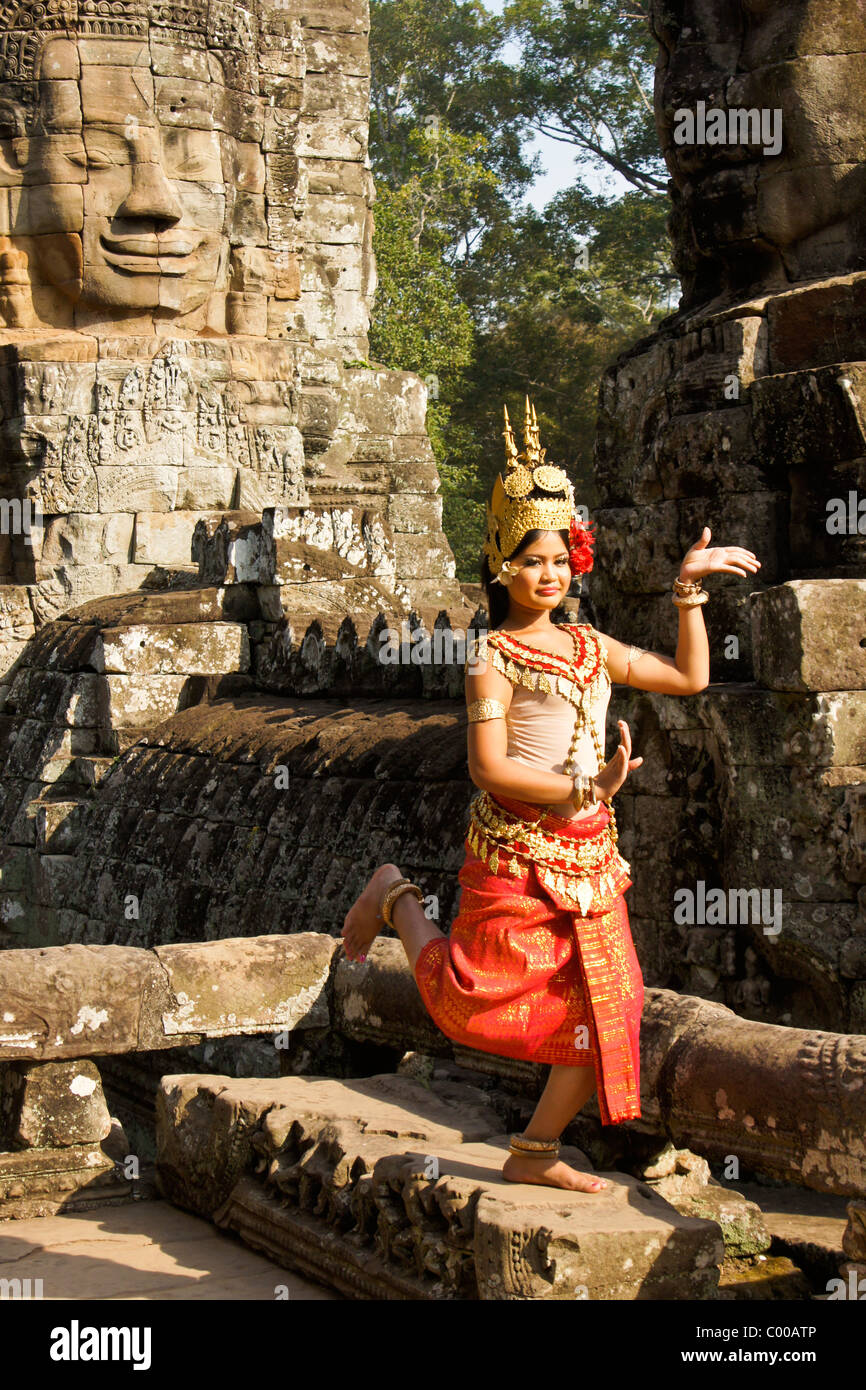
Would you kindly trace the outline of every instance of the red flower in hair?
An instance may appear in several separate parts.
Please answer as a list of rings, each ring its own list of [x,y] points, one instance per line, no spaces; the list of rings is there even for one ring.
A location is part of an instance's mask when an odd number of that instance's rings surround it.
[[[569,536],[570,543],[569,552],[570,571],[574,577],[590,571],[593,567],[593,549],[596,537],[592,529],[575,516],[571,520]]]

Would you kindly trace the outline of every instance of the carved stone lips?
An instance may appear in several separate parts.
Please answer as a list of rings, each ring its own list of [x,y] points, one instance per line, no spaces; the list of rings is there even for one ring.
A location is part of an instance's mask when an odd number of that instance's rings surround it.
[[[191,260],[201,243],[186,236],[167,234],[160,235],[140,233],[125,236],[113,237],[102,235],[100,241],[107,261],[115,267],[132,273],[166,275],[184,275],[190,268]]]

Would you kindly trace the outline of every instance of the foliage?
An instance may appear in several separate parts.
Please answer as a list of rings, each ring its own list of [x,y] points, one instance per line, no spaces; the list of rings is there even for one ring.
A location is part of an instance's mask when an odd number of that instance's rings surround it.
[[[521,424],[525,392],[533,396],[548,457],[569,469],[581,501],[595,503],[591,464],[599,377],[607,363],[668,313],[676,283],[667,253],[665,180],[648,95],[653,44],[641,6],[578,6],[566,0],[510,0],[500,18],[471,0],[372,0],[371,162],[377,186],[374,246],[380,276],[370,340],[372,354],[389,366],[417,371],[432,382],[427,423],[442,481],[446,530],[463,580],[476,580],[486,496],[503,459],[502,403]],[[571,143],[578,159],[574,182],[539,213],[524,201],[538,163],[525,157],[526,141],[534,129]],[[506,61],[508,42],[519,44],[519,60]],[[618,176],[619,189],[602,186],[600,175]]]

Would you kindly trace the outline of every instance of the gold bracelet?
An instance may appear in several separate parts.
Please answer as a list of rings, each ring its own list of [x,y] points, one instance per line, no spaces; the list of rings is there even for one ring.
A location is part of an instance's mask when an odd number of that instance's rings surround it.
[[[584,809],[587,799],[587,779],[584,774],[577,774],[572,777],[573,792],[570,800],[576,811]]]
[[[469,722],[475,722],[486,721],[497,718],[505,718],[506,710],[503,704],[496,699],[481,698],[469,704],[467,708],[467,715]]]
[[[672,595],[672,601],[677,606],[687,608],[701,605],[709,601],[710,594],[705,591],[701,591],[688,596],[678,597],[676,593]]]
[[[389,887],[383,898],[380,910],[380,915],[385,924],[395,930],[391,915],[393,907],[400,895],[406,892],[412,892],[417,898],[420,904],[423,900],[423,892],[417,885],[406,879],[402,879]]]
[[[702,579],[698,579],[694,581],[682,581],[678,578],[675,578],[672,585],[674,592],[682,596],[688,595],[700,591],[702,587]]]
[[[579,774],[573,776],[573,794],[570,799],[576,810],[580,811],[590,805],[597,806],[599,798],[595,788],[593,775]]]

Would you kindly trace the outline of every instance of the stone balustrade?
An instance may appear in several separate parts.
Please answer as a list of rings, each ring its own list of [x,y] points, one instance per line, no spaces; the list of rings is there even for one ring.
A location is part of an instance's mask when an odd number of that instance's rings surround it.
[[[295,1053],[295,1065],[312,1072],[335,1037],[390,1049],[397,1058],[410,1051],[438,1054],[532,1095],[541,1069],[454,1046],[428,1019],[398,941],[380,936],[364,964],[346,960],[338,938],[312,932],[159,946],[151,950],[112,946],[78,946],[0,952],[0,1059],[37,1079],[41,1067],[81,1059],[194,1045],[207,1038],[302,1032],[308,1055]],[[751,1170],[822,1191],[866,1197],[866,1038],[761,1024],[742,1019],[724,1007],[662,990],[648,989],[641,1031],[641,1119],[621,1129],[664,1136],[718,1161],[734,1156]]]

